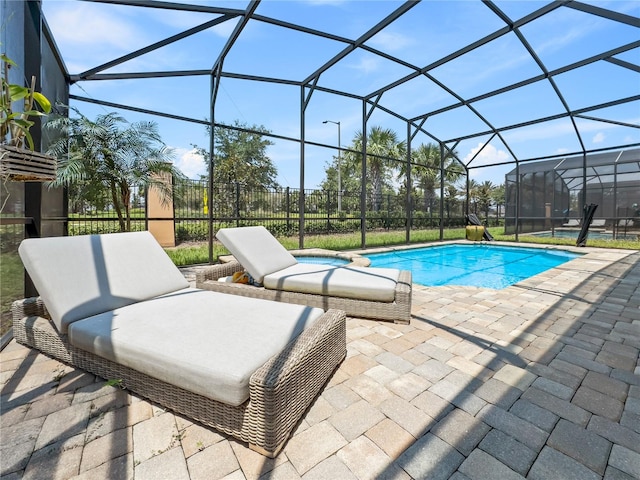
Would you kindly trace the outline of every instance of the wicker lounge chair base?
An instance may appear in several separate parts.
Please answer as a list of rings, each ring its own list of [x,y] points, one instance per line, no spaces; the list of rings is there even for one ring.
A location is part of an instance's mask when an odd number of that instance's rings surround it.
[[[240,283],[221,282],[217,279],[233,275],[236,272],[243,271],[242,265],[235,260],[227,263],[213,265],[205,268],[196,273],[196,284],[197,288],[254,298],[258,298],[327,309],[337,309],[345,311],[348,316],[389,321],[400,324],[409,324],[411,317],[411,304],[412,280],[410,271],[401,271],[396,288],[394,302],[382,302],[338,297],[268,289]]]
[[[39,350],[49,356],[85,370],[105,379],[118,379],[123,387],[158,404],[247,443],[251,449],[269,457],[276,456],[307,409],[346,354],[346,329],[344,312],[334,310],[328,311],[280,352],[269,360],[251,376],[249,400],[237,407],[207,398],[146,375],[70,345],[66,335],[61,335],[49,319],[43,302],[37,297],[14,302],[12,306],[14,337],[20,343]]]

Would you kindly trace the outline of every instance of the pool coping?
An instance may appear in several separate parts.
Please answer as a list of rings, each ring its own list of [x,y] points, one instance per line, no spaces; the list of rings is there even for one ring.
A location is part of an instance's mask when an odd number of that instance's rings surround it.
[[[517,248],[519,247],[567,250],[577,253],[585,253],[588,249],[603,250],[613,250],[601,247],[577,247],[569,245],[559,245],[522,242],[494,241],[489,242],[485,241],[472,241],[459,239],[448,240],[433,242],[427,242],[388,246],[354,250],[353,253],[361,255],[380,253],[384,253],[394,251],[430,247],[435,247],[447,245],[496,245]],[[632,252],[636,250],[625,250]],[[617,250],[622,250],[624,249],[614,249]]]
[[[558,270],[570,272],[575,271],[592,271],[605,261],[610,261],[612,256],[618,256],[614,261],[620,261],[639,251],[636,250],[603,248],[605,247],[582,247],[563,245],[540,244],[521,242],[514,243],[501,241],[479,242],[464,240],[450,240],[439,242],[430,242],[396,246],[377,247],[369,249],[353,251],[354,253],[365,254],[383,253],[402,250],[449,245],[470,245],[477,244],[502,246],[516,248],[531,248],[567,251],[580,255],[564,263],[497,291],[501,291],[512,288],[539,288],[547,282],[548,278],[558,276]],[[426,286],[413,282],[414,289],[468,289],[472,291],[495,291],[497,290],[484,287],[452,285],[448,286]],[[560,289],[562,285],[555,285]],[[545,285],[546,289],[550,285]]]
[[[307,256],[333,258],[337,258],[347,260],[349,263],[343,266],[352,266],[369,267],[371,262],[369,259],[356,252],[348,251],[339,251],[317,248],[309,248],[305,249],[288,250],[293,256],[302,257]],[[218,257],[220,262],[225,263],[235,260],[234,255],[224,255]]]

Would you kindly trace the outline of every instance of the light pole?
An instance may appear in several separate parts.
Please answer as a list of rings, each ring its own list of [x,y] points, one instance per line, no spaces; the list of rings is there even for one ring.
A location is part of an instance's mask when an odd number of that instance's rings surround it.
[[[341,178],[341,125],[339,121],[337,122],[329,120],[325,120],[322,124],[332,123],[338,126],[338,131],[338,207],[337,205],[338,212],[341,212],[341,201],[342,197]]]

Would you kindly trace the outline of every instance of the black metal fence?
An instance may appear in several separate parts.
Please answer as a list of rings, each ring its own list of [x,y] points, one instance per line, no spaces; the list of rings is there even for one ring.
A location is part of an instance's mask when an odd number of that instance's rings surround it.
[[[214,184],[212,201],[214,230],[231,226],[263,225],[276,235],[296,236],[300,234],[300,189],[286,187],[277,189],[249,188],[239,184]],[[439,197],[427,198],[415,194],[408,202],[405,194],[386,193],[378,196],[367,194],[364,216],[365,227],[368,231],[406,229],[407,225],[412,229],[440,228]],[[344,233],[360,231],[362,218],[360,204],[360,192],[342,192],[313,189],[306,189],[304,193],[304,234],[321,234]],[[173,215],[176,243],[208,240],[209,202],[209,190],[207,181],[181,180],[174,183],[173,204]],[[120,223],[107,192],[99,195],[92,195],[92,202],[84,195],[81,203],[70,202],[68,221],[68,234],[73,235],[117,232],[121,230]],[[147,192],[141,189],[134,189],[130,215],[131,231],[147,229],[148,218],[146,204]],[[460,227],[465,225],[464,214],[464,202],[457,198],[444,200],[443,227]]]

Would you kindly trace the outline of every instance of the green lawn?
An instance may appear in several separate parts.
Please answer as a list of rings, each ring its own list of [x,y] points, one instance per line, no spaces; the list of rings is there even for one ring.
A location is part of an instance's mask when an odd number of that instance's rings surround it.
[[[319,248],[338,251],[355,250],[361,248],[361,238],[359,233],[324,235],[305,235],[304,243],[306,248]],[[203,243],[202,245],[170,248],[164,249],[177,266],[181,266],[208,262],[208,243]],[[400,231],[366,233],[367,247],[376,247],[405,244],[405,231]],[[421,230],[411,232],[411,243],[419,243],[435,241],[439,239],[439,230]],[[298,249],[299,245],[298,236],[292,237],[279,237],[278,240],[288,249]],[[465,229],[452,229],[445,231],[445,239],[464,239]],[[215,258],[229,253],[217,241],[214,245],[214,254]]]
[[[12,325],[12,321],[10,311],[11,303],[15,300],[22,298],[24,290],[24,272],[22,264],[17,253],[2,253],[0,263],[0,297],[1,301],[0,332],[0,336],[5,334]]]
[[[587,247],[610,248],[619,249],[640,250],[640,241],[624,240],[615,240],[587,239]],[[528,236],[520,233],[519,240],[522,242],[537,244],[562,245],[576,246],[576,240],[569,238],[560,238]],[[515,235],[506,235],[502,234],[503,230],[500,226],[495,233],[490,229],[495,240],[511,242],[515,242]]]

